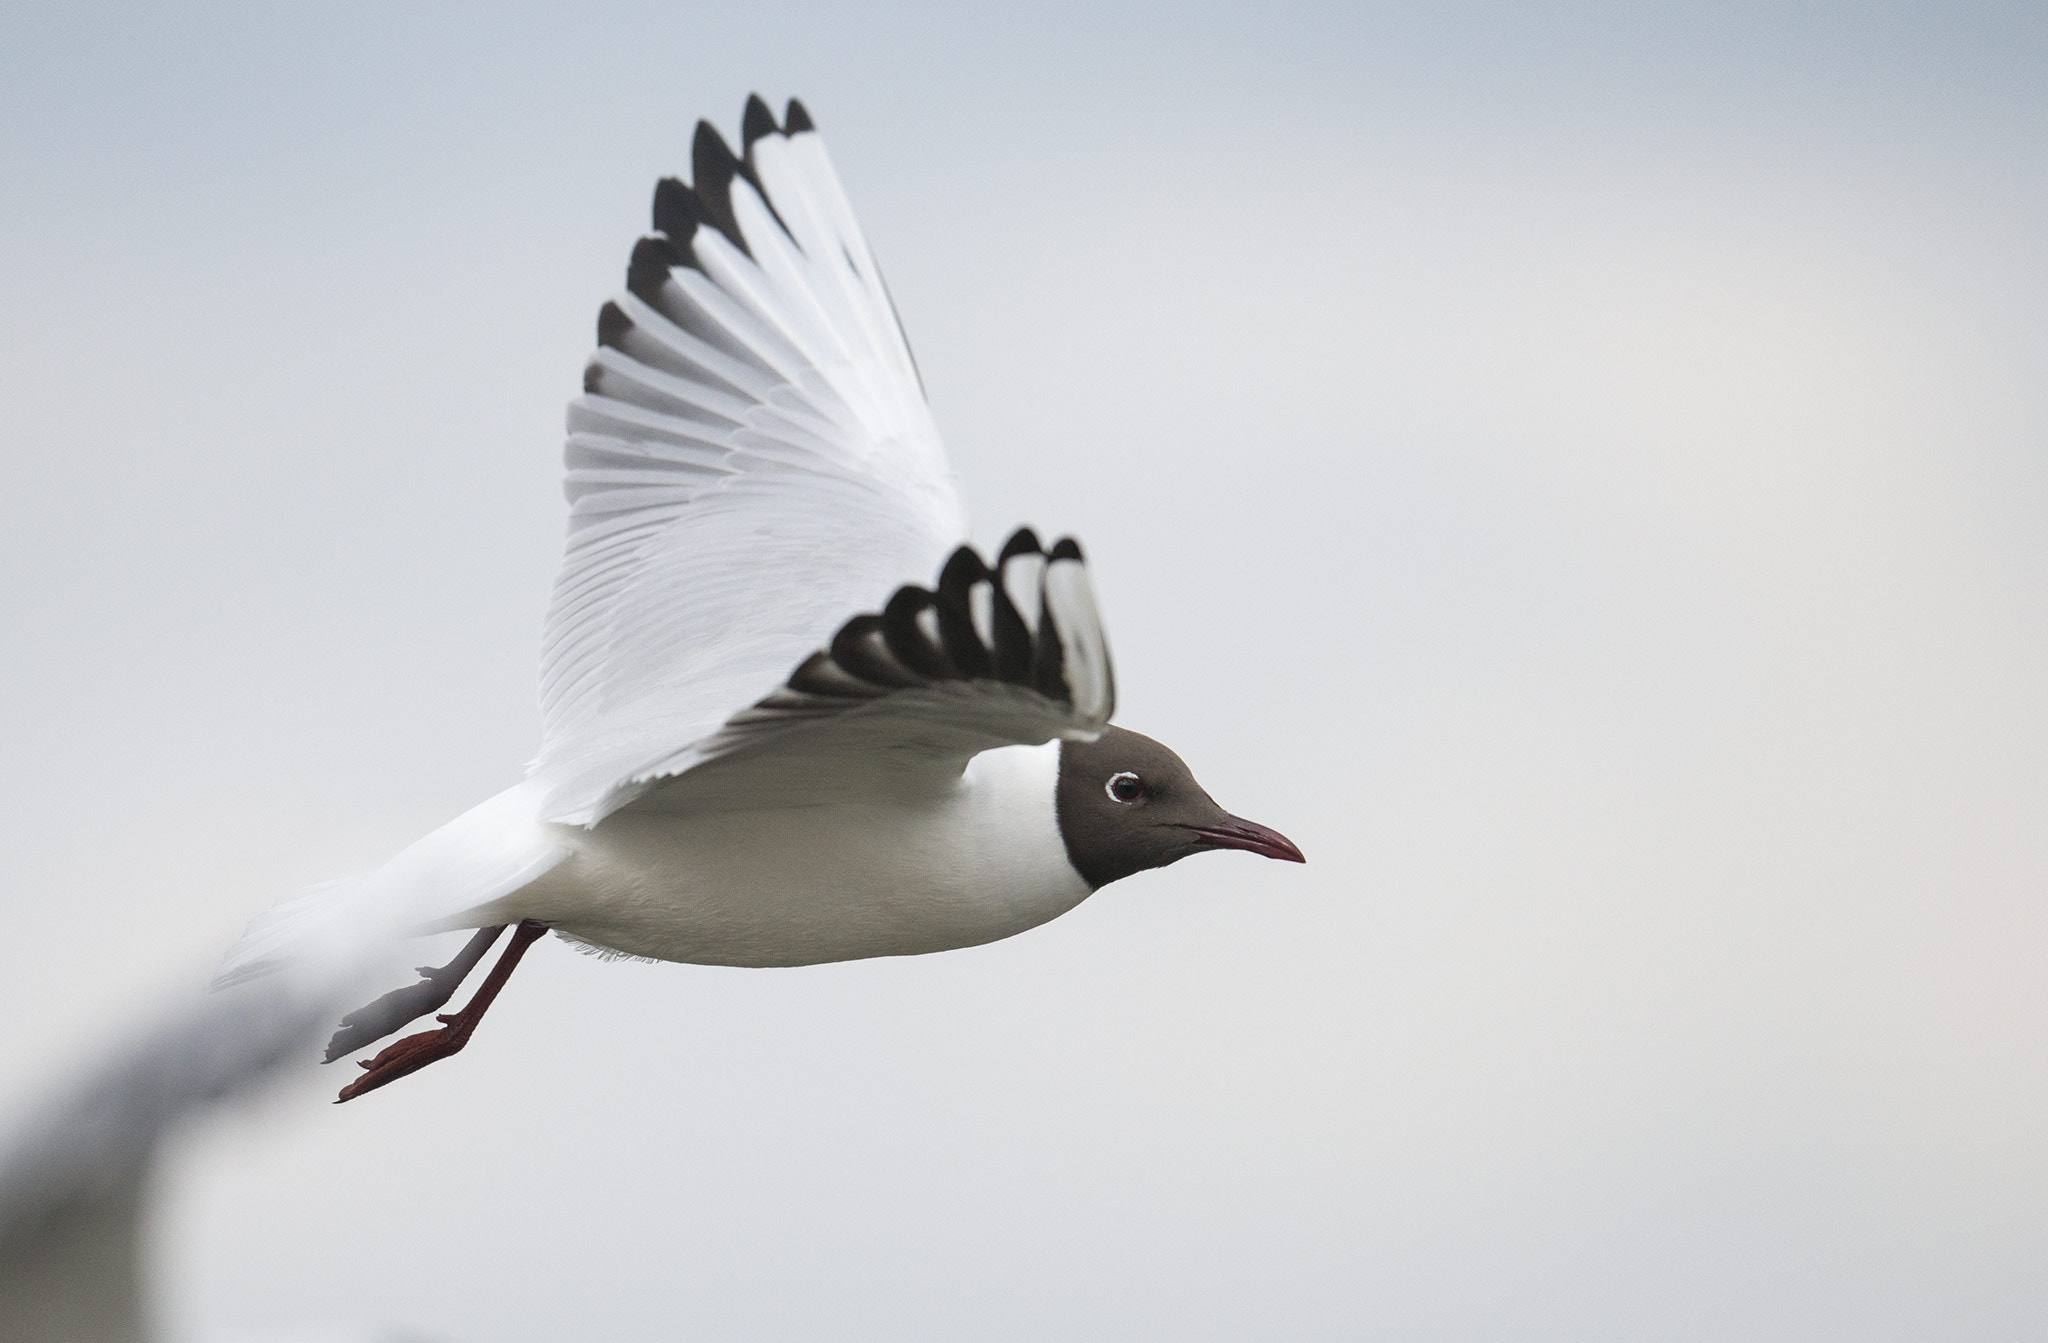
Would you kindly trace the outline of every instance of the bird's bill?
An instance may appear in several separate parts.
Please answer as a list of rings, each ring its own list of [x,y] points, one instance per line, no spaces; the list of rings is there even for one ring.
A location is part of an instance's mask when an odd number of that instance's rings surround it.
[[[1210,848],[1240,849],[1271,858],[1305,864],[1305,857],[1294,843],[1274,829],[1230,814],[1221,825],[1188,827]]]

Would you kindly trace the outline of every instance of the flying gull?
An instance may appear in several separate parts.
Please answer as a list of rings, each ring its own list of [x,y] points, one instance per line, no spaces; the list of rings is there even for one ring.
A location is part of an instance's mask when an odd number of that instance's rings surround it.
[[[1166,745],[1110,723],[1115,698],[1110,656],[1080,546],[1019,528],[990,561],[965,544],[967,517],[891,299],[808,112],[793,100],[780,121],[758,96],[747,102],[739,154],[706,122],[695,132],[691,184],[665,178],[653,193],[653,230],[634,246],[623,291],[599,312],[596,345],[567,418],[568,537],[540,655],[543,743],[527,779],[414,844],[380,869],[290,896],[254,922],[226,958],[216,984],[229,985],[306,958],[340,959],[368,937],[477,929],[457,958],[344,1018],[326,1059],[348,1056],[443,1006],[509,927],[507,946],[467,1007],[385,1048],[339,1096],[346,1101],[460,1050],[532,942],[548,930],[602,953],[697,964],[784,966],[941,951],[1003,939],[1059,916],[1109,882],[1207,850],[1236,849],[1300,863],[1302,853],[1277,831],[1226,813]]]

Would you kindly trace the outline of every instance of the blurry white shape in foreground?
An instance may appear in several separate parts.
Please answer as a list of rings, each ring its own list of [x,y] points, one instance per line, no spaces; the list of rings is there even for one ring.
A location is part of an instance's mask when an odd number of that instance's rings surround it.
[[[253,1094],[329,1029],[339,1000],[336,992],[281,977],[231,993],[205,996],[154,1029],[103,1055],[70,1086],[54,1089],[14,1125],[0,1156],[0,1337],[11,1343],[117,1343],[162,1337],[145,1301],[140,1238],[154,1155],[174,1125],[220,1102]],[[395,1335],[357,1336],[394,1342]]]

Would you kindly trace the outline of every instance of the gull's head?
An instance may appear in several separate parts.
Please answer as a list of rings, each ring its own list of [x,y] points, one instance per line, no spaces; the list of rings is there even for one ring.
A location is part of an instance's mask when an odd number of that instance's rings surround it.
[[[1297,846],[1273,829],[1228,813],[1213,800],[1175,751],[1141,734],[1110,725],[1095,742],[1067,741],[1061,743],[1057,789],[1057,818],[1070,863],[1092,888],[1208,850],[1237,849],[1292,862],[1306,862]]]

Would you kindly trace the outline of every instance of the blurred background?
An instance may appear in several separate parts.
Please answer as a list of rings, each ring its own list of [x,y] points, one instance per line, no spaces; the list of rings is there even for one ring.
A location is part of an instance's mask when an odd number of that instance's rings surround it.
[[[155,1180],[145,1263],[176,1338],[242,1339],[394,1324],[436,1341],[950,1339],[2034,1340],[2048,1334],[2048,188],[2048,11],[2036,4],[743,6],[406,4],[102,6],[11,2],[0,16],[0,625],[1,1115],[194,995],[242,924],[283,889],[375,862],[517,777],[536,743],[534,649],[561,532],[560,417],[660,175],[684,172],[698,116],[734,135],[746,93],[807,100],[883,261],[986,544],[1024,520],[1087,543],[1119,660],[1120,721],[1175,743],[1224,804],[1296,838],[1307,869],[1222,855],[1135,878],[1015,941],[941,956],[776,972],[610,964],[541,945],[463,1057],[345,1108],[310,1055],[259,1103],[181,1130]]]

